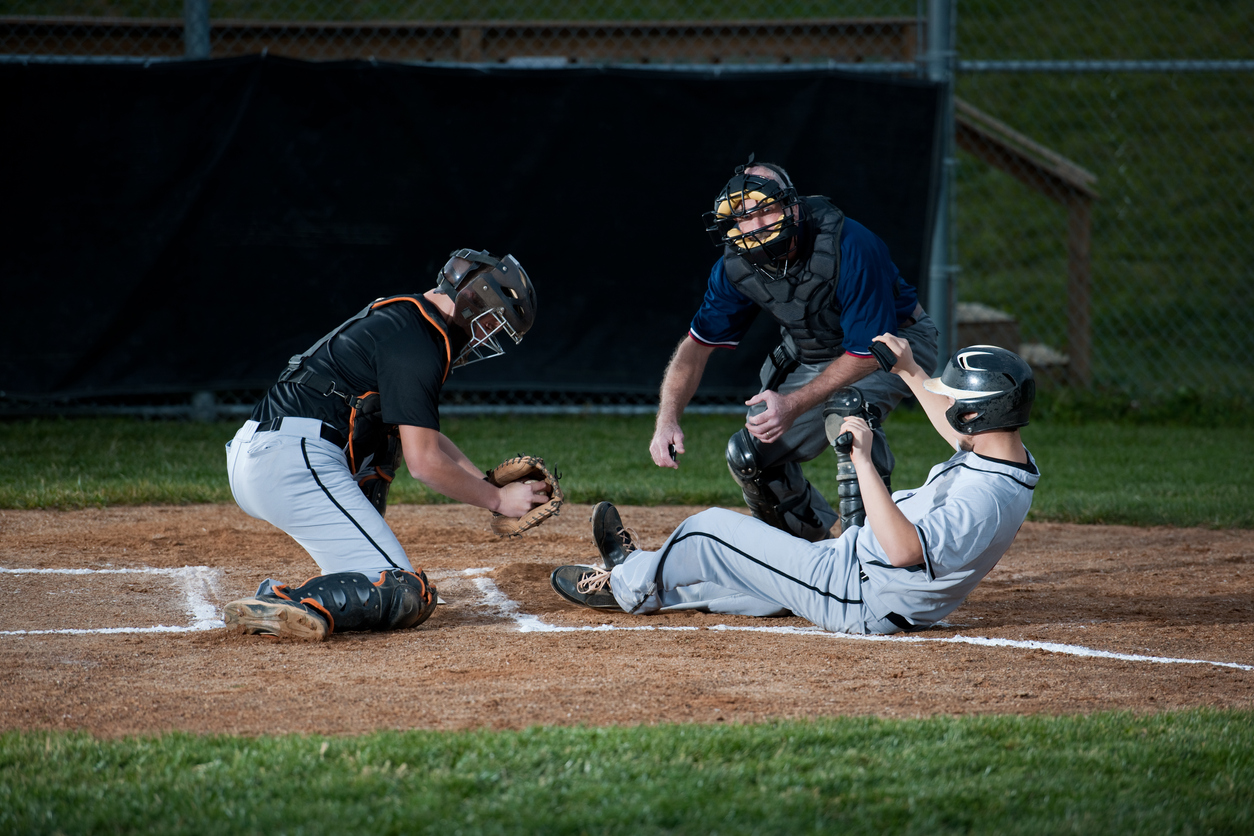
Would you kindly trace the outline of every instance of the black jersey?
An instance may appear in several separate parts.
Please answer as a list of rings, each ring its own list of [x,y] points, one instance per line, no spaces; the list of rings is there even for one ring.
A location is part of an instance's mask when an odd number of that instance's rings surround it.
[[[422,296],[396,298],[375,308],[369,315],[348,325],[304,361],[303,368],[335,381],[335,390],[357,396],[378,391],[381,403],[381,420],[387,424],[401,424],[439,430],[438,400],[451,363],[449,342],[443,315]],[[251,418],[261,423],[280,417],[301,417],[319,419],[349,437],[351,406],[335,394],[323,395],[308,385],[281,381],[272,386],[253,411]]]

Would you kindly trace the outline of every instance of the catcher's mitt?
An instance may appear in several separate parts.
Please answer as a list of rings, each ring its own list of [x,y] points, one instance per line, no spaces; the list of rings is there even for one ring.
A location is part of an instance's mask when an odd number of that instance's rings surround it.
[[[494,512],[491,524],[492,530],[500,536],[516,536],[557,514],[564,501],[564,495],[560,487],[558,475],[547,468],[542,458],[521,455],[502,462],[486,474],[486,481],[499,488],[514,482],[543,481],[547,487],[548,501],[533,508],[521,517],[510,517]]]

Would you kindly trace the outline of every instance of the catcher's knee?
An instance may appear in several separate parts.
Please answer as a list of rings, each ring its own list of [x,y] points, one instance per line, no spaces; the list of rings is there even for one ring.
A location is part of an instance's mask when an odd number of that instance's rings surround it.
[[[423,623],[435,609],[438,599],[437,590],[422,571],[412,572],[395,570],[384,573],[381,590],[385,595],[382,630],[408,629]]]
[[[825,432],[829,445],[834,444],[835,440],[840,434],[843,421],[846,417],[859,416],[865,417],[865,399],[860,390],[854,387],[845,387],[835,392],[828,400],[823,410]]]

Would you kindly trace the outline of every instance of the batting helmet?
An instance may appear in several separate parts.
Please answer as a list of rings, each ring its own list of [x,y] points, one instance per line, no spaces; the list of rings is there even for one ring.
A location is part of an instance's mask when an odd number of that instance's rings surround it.
[[[441,270],[438,279],[438,288],[455,301],[454,321],[466,330],[471,339],[452,362],[455,367],[498,356],[504,352],[495,334],[502,331],[518,344],[533,324],[536,313],[536,292],[526,272],[512,255],[497,258],[487,251],[461,249],[453,252]]]
[[[1000,347],[979,345],[958,350],[949,361],[940,377],[927,380],[924,385],[928,391],[954,398],[955,402],[946,412],[947,421],[959,433],[970,435],[996,429],[1012,429],[1028,425],[1035,394],[1034,376],[1030,365],[1015,353]]]
[[[787,257],[800,230],[800,206],[796,190],[782,167],[767,163],[755,163],[752,154],[748,162],[740,167],[716,197],[714,210],[703,214],[707,232],[716,246],[728,246],[756,266],[767,266]],[[775,177],[758,174],[748,174],[745,170],[756,167],[768,169]]]

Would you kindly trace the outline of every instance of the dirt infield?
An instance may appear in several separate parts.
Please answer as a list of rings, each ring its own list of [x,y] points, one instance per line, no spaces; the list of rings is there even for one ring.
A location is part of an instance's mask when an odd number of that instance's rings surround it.
[[[413,559],[429,571],[446,602],[423,627],[401,633],[337,635],[324,644],[300,644],[231,635],[214,624],[223,602],[250,594],[267,575],[296,583],[317,572],[311,560],[283,534],[228,505],[56,511],[0,511],[0,729],[82,729],[103,737],[180,730],[202,733],[355,733],[378,729],[519,728],[537,724],[740,722],[846,714],[897,716],[985,713],[1064,713],[1116,709],[1151,711],[1197,706],[1251,707],[1254,693],[1254,532],[1027,523],[1009,554],[944,627],[910,637],[871,639],[816,632],[800,618],[756,619],[690,613],[637,617],[569,607],[547,585],[552,567],[591,559],[588,506],[569,506],[549,526],[505,542],[488,532],[486,512],[464,506],[397,506],[388,517]],[[646,546],[655,546],[693,508],[621,508]]]

